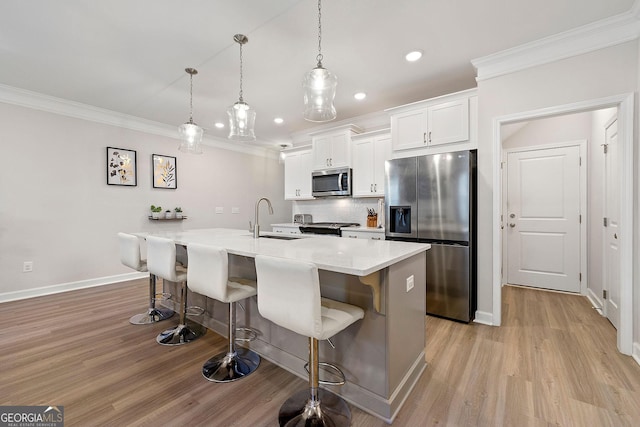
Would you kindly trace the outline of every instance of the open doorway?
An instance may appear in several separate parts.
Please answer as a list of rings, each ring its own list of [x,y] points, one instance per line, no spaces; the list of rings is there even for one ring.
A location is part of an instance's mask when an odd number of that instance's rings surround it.
[[[554,119],[559,116],[570,115],[574,118],[579,114],[590,114],[592,123],[597,110],[603,110],[602,115],[609,114],[617,112],[617,133],[618,151],[616,156],[618,160],[617,169],[619,181],[619,202],[618,200],[620,234],[627,237],[618,240],[619,261],[615,261],[618,267],[620,288],[619,297],[620,324],[617,331],[619,351],[625,354],[631,354],[633,309],[632,304],[632,240],[631,236],[633,199],[632,185],[633,175],[633,94],[628,94],[609,98],[527,112],[496,118],[494,122],[494,188],[504,188],[503,147],[502,143],[529,126],[529,122],[537,121],[541,119]],[[581,286],[580,292],[588,296],[596,306],[603,307],[604,303],[598,284],[605,288],[602,268],[605,264],[603,258],[603,244],[597,244],[597,235],[591,232],[597,221],[604,217],[593,214],[588,228],[590,238],[583,237],[581,250],[588,250],[587,256],[589,260],[599,252],[600,260],[594,264],[591,272],[586,269],[593,263],[580,260],[582,277],[585,285]],[[508,224],[507,211],[502,212],[506,196],[497,190],[494,194],[494,308],[493,316],[494,324],[500,324],[501,312],[501,287],[504,283],[505,253],[503,243],[504,225]],[[592,164],[590,181],[598,180],[598,171],[604,174],[604,167],[597,169]],[[593,135],[588,137],[590,152],[597,149],[596,139]],[[588,200],[601,201],[603,193],[595,195],[590,192]],[[590,205],[583,214],[588,217],[588,213],[595,208]],[[604,129],[599,134],[604,143]],[[604,233],[601,229],[600,240],[604,239]],[[568,138],[564,141],[573,140],[577,138]],[[542,144],[549,144],[549,139]]]

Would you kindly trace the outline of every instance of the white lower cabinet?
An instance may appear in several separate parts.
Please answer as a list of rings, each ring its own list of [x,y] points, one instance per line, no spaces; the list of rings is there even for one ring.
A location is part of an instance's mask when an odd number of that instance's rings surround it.
[[[272,226],[272,231],[276,233],[289,234],[301,234],[301,233],[298,226],[286,226],[282,225],[284,226]]]
[[[342,238],[355,238],[377,240],[385,240],[385,235],[384,231],[370,231],[350,230],[346,230],[342,229]]]

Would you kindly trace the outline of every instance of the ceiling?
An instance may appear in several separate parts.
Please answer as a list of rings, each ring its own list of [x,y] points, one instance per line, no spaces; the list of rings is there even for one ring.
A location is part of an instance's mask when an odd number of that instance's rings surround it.
[[[215,129],[215,121],[226,123],[226,109],[239,98],[239,46],[233,40],[233,34],[244,33],[250,40],[243,48],[244,74],[244,100],[257,111],[256,128],[257,144],[274,145],[291,140],[291,134],[319,126],[302,118],[302,76],[316,65],[317,45],[317,2],[313,0],[111,0],[102,2],[81,0],[7,0],[0,2],[0,84],[20,88],[176,126],[189,119],[189,77],[183,69],[194,66],[199,72],[194,78],[194,121],[206,129],[207,135],[224,140],[229,129]],[[469,60],[484,56],[628,11],[635,0],[358,0],[325,0],[322,5],[322,41],[323,65],[339,77],[335,103],[339,121],[439,95],[475,87],[475,72]],[[407,63],[404,54],[416,48],[425,52],[420,62]],[[364,101],[355,101],[353,94],[362,91],[368,95]],[[284,123],[276,126],[274,117],[283,117]]]

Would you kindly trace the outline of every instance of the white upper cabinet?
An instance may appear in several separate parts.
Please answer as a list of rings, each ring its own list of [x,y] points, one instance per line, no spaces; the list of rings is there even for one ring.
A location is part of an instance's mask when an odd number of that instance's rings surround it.
[[[384,197],[385,161],[392,158],[391,136],[387,130],[361,134],[353,138],[352,145],[353,187],[353,197]]]
[[[313,170],[322,170],[330,168],[351,167],[351,137],[362,131],[354,125],[348,125],[312,134]]]
[[[474,89],[386,110],[391,116],[391,132],[393,151],[420,148],[428,148],[446,144],[476,142],[472,140],[475,134],[472,130],[473,123],[477,120],[477,105]]]
[[[286,200],[306,200],[313,199],[311,188],[312,156],[312,152],[309,148],[304,150],[286,152],[286,156],[284,162],[284,191]]]

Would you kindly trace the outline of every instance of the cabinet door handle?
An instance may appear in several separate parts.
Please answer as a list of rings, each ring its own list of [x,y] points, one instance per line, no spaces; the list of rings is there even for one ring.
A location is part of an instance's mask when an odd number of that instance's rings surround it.
[[[370,184],[370,192],[373,192],[373,184]]]
[[[357,238],[357,236],[355,235],[350,235],[347,237],[352,238]]]
[[[377,184],[378,183],[374,184],[374,192],[377,192]]]
[[[427,143],[426,136],[426,132],[424,132],[423,135],[423,143],[425,144]]]
[[[433,142],[432,141],[432,133],[433,132],[429,131],[428,138],[429,143]]]
[[[381,240],[381,238],[379,237],[372,237],[371,240]]]

